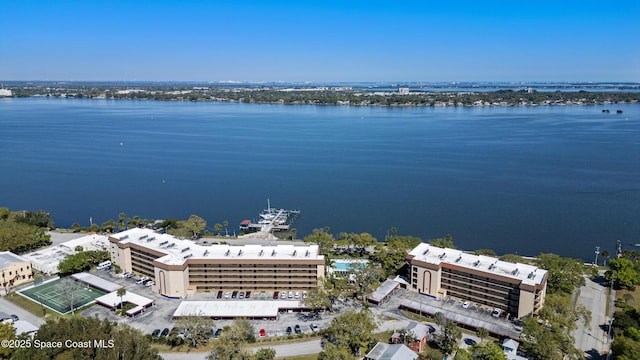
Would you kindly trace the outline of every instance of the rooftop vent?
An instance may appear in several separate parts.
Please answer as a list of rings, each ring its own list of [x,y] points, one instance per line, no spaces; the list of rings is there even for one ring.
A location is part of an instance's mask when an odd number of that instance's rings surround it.
[[[426,255],[429,253],[429,249],[427,249],[421,254]]]
[[[456,263],[461,261],[462,259],[462,255],[458,255],[460,256],[455,260]]]
[[[230,250],[228,250],[225,252],[225,256],[229,256],[230,252]]]
[[[538,269],[534,270],[528,275],[528,279],[534,279],[536,275],[536,270]]]
[[[259,256],[263,256],[264,252],[264,250],[260,250],[259,255]]]
[[[148,237],[148,235],[142,235],[144,236],[140,236],[139,239],[140,240],[144,239]]]
[[[305,257],[309,257],[310,255],[310,251],[308,250],[306,250]]]
[[[205,250],[204,254],[202,255],[206,257],[208,255],[209,251],[210,250]]]
[[[272,257],[276,255],[276,253],[277,253],[275,249],[272,251],[271,257],[272,255]]]
[[[240,249],[237,256],[241,256],[243,252],[241,249]]]
[[[190,250],[190,248],[188,247],[184,248],[180,251],[184,253],[185,252]]]
[[[297,253],[297,250],[294,250],[292,256],[295,257]]]
[[[445,252],[438,256],[439,258],[440,259],[444,259],[446,256],[446,252]]]
[[[163,241],[158,245],[162,246],[168,244],[168,241],[166,240],[164,241]]]
[[[517,267],[510,273],[515,276],[518,275],[519,271],[519,270]]]
[[[193,254],[188,254],[184,256],[183,259],[187,259],[193,256]]]
[[[121,237],[120,240],[123,240],[128,238],[130,236],[127,235],[125,235]]]
[[[171,248],[175,247],[175,243],[171,243],[166,247]]]
[[[478,260],[474,262],[473,266],[477,267],[478,266],[480,265],[480,260]]]
[[[147,239],[149,240],[146,241],[150,241],[155,240],[155,236],[153,236]]]
[[[496,266],[497,261],[491,264],[490,265],[488,269],[491,270],[493,270]]]

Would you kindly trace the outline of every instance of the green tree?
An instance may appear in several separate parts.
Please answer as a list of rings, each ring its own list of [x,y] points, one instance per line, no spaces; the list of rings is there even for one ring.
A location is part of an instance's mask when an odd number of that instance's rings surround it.
[[[329,342],[324,345],[323,351],[318,354],[318,360],[354,360],[355,356],[346,348],[340,347],[334,344]]]
[[[9,323],[0,323],[0,340],[11,340],[15,339],[15,331],[13,326]],[[0,359],[9,359],[13,351],[12,347],[6,346],[0,346]]]
[[[611,346],[611,350],[614,355],[614,359],[621,360],[635,360],[640,359],[640,342],[635,341],[632,339],[625,336],[616,336]]]
[[[306,243],[311,243],[319,245],[319,252],[324,255],[330,255],[333,251],[335,243],[334,237],[329,233],[322,230],[315,229],[312,234],[306,236],[302,239]]]
[[[271,360],[275,359],[276,354],[276,350],[272,348],[261,348],[256,351],[255,355],[255,359],[258,360]]]
[[[179,318],[176,322],[176,327],[181,330],[190,346],[195,348],[199,346],[206,345],[212,328],[215,326],[212,319],[196,314],[198,315],[184,316]]]
[[[486,328],[482,327],[478,327],[476,330],[476,333],[478,337],[482,340],[487,339],[485,338],[489,337],[489,332]]]
[[[547,292],[552,293],[560,292],[566,294],[571,294],[576,288],[585,284],[585,277],[584,279],[585,268],[582,260],[570,258],[563,258],[555,254],[548,254],[542,253],[537,257],[536,262],[537,266],[548,271]]]
[[[322,336],[325,344],[325,350],[327,344],[331,343],[337,347],[341,351],[347,351],[354,356],[360,356],[377,343],[372,331],[376,330],[376,326],[373,315],[368,309],[363,309],[357,312],[352,310],[343,313],[332,320],[331,325],[324,331]]]
[[[222,224],[218,223],[217,222],[214,226],[215,231],[218,236],[220,235],[223,228]]]
[[[529,357],[535,360],[562,360],[566,357],[575,358],[580,358],[582,352],[574,347],[574,339],[565,331],[558,326],[553,326],[549,329],[538,323],[536,319],[532,318],[523,319],[523,330],[520,337],[523,341],[520,348],[529,355]]]
[[[123,302],[123,298],[126,294],[126,288],[122,287],[117,290],[117,296],[120,297],[121,301],[121,302],[120,306],[122,310]]]
[[[252,340],[255,341],[255,337],[253,333],[253,328],[248,320],[244,319],[235,319],[231,326],[224,327],[218,341],[213,342],[212,350],[209,356],[209,360],[242,360],[251,358],[251,352],[246,348],[246,344]]]
[[[17,349],[12,358],[22,360],[67,359],[93,359],[97,360],[120,359],[162,360],[157,351],[151,347],[148,341],[139,330],[134,329],[123,323],[111,322],[107,319],[101,320],[96,317],[75,317],[71,318],[48,319],[39,329],[34,339],[43,342],[64,342],[68,340],[72,340],[78,343],[91,343],[91,347],[80,347],[68,346],[45,348],[28,347]],[[94,341],[104,341],[105,347],[93,346]]]
[[[617,286],[621,287],[625,287],[633,291],[636,285],[640,283],[640,274],[636,268],[636,264],[631,260],[626,258],[614,258],[609,263],[609,269],[605,274],[605,278],[610,282],[613,278]]]
[[[192,234],[192,238],[195,239],[199,238],[206,227],[206,221],[200,217],[196,215],[192,214],[185,222],[184,220],[183,226],[188,232]]]
[[[471,356],[473,360],[507,360],[506,356],[503,349],[498,345],[492,342],[487,341],[483,341],[479,343],[472,346],[471,351]]]
[[[450,234],[446,234],[444,238],[438,238],[429,240],[430,245],[442,248],[447,248],[456,249],[455,245],[454,244],[452,236]]]
[[[454,322],[450,321],[446,321],[444,325],[444,332],[442,340],[442,347],[443,353],[448,355],[453,353],[458,347],[458,342],[462,337],[462,331]]]

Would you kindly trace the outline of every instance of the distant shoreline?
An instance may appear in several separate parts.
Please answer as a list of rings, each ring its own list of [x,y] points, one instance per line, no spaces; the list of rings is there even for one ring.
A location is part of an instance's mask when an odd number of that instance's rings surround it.
[[[382,107],[515,107],[538,106],[611,106],[611,109],[602,108],[615,113],[617,104],[640,104],[640,88],[631,87],[623,88],[607,88],[611,91],[602,91],[602,86],[593,86],[594,91],[567,91],[572,87],[541,87],[545,92],[532,87],[515,89],[509,88],[505,89],[497,87],[495,91],[475,91],[472,87],[442,88],[443,91],[433,91],[418,87],[355,88],[348,86],[331,87],[327,86],[312,87],[254,86],[221,87],[199,86],[192,84],[146,84],[142,83],[112,84],[94,84],[76,83],[60,84],[42,83],[29,85],[20,83],[11,85],[0,94],[0,98],[19,98],[34,97],[119,100],[147,100],[193,102],[239,103],[254,104],[352,106],[359,107],[375,106]]]

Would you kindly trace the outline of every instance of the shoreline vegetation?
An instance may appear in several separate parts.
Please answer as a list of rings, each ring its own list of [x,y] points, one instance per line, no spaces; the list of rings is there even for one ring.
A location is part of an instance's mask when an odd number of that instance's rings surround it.
[[[640,85],[633,83],[618,85],[594,84],[580,84],[510,85],[489,85],[472,83],[455,86],[434,85],[426,86],[420,85],[350,86],[273,84],[269,85],[243,84],[156,83],[132,82],[118,83],[96,82],[5,82],[5,97],[85,98],[90,99],[213,102],[300,105],[380,106],[387,107],[487,107],[593,105],[640,104]],[[483,91],[474,91],[475,87]],[[608,112],[609,108],[601,111]]]

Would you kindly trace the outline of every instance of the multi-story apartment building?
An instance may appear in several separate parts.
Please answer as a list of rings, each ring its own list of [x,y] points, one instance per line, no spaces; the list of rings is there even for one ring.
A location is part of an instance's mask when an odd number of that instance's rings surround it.
[[[148,229],[135,228],[109,236],[111,261],[121,267],[122,271],[143,275],[155,281],[154,290],[167,296],[180,297],[197,292],[236,290],[251,291],[300,291],[316,289],[325,269],[324,256],[319,254],[318,245],[220,245],[202,246],[188,240],[181,240],[167,234],[160,234]]]
[[[528,264],[506,262],[487,256],[469,254],[459,250],[435,247],[428,244],[422,243],[408,253],[407,257],[410,265],[410,290],[438,298],[451,297],[488,307],[502,310],[503,314],[518,318],[537,313],[543,306],[546,292],[547,276],[547,271]]]

